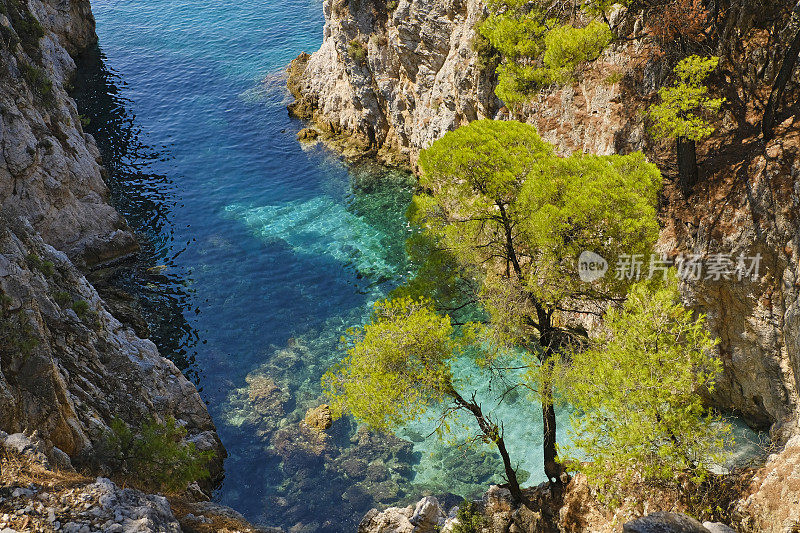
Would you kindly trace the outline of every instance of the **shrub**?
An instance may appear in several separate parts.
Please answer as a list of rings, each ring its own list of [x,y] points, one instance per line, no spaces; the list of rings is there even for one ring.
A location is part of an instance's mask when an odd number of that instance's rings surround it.
[[[13,356],[21,355],[24,359],[30,356],[39,342],[29,321],[25,313],[21,312],[24,308],[13,310],[11,308],[12,301],[11,297],[0,291],[0,354],[7,354]]]
[[[557,19],[551,19],[546,5],[536,2],[521,2],[517,0],[496,0],[488,4],[490,14],[478,26],[478,36],[473,46],[477,51],[488,48],[481,40],[485,39],[499,55],[502,63],[497,66],[498,84],[496,88],[496,95],[510,107],[514,108],[527,101],[538,91],[547,85],[569,83],[580,64],[595,60],[612,41],[613,34],[607,23],[596,19],[580,29],[568,24],[559,25]],[[604,7],[595,5],[588,12],[596,14],[606,11]]]
[[[185,428],[177,424],[174,418],[169,417],[163,425],[152,419],[144,421],[139,432],[135,434],[119,417],[113,420],[110,427],[112,431],[107,435],[105,453],[110,461],[133,479],[135,483],[146,489],[163,490],[171,492],[178,492],[185,489],[189,483],[209,477],[207,465],[214,457],[214,451],[199,451],[194,444],[182,441],[187,434]]]
[[[90,307],[87,301],[81,300],[75,300],[71,305],[72,310],[77,314],[79,318],[83,319],[89,314]]]
[[[39,67],[22,61],[18,64],[23,77],[33,91],[44,101],[48,103],[52,101],[53,93],[53,89],[52,82],[45,71]]]
[[[367,50],[361,42],[354,38],[348,45],[348,53],[349,57],[360,63],[365,62],[367,57]]]
[[[58,305],[62,307],[71,303],[72,301],[70,294],[64,291],[59,291],[54,293],[53,297],[55,301]]]
[[[465,500],[459,507],[457,514],[458,523],[452,528],[452,533],[479,533],[486,524],[486,519],[480,508],[475,502]]]
[[[47,277],[54,275],[54,265],[51,261],[43,260],[35,254],[29,254],[26,258],[29,267],[33,269],[37,270]]]
[[[44,29],[36,17],[31,13],[24,0],[8,0],[0,5],[3,8],[0,12],[8,17],[13,29],[10,33],[15,33],[15,38],[9,43],[16,47],[16,42],[21,42],[24,52],[33,58],[38,58],[41,54],[39,47],[39,41],[45,34]]]

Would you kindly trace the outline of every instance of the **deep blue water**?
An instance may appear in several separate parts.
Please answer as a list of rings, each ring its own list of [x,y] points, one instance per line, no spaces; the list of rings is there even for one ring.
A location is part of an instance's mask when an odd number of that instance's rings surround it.
[[[75,96],[104,155],[115,203],[142,236],[140,260],[115,272],[113,283],[137,295],[153,339],[199,387],[230,456],[226,462],[226,478],[214,498],[245,513],[254,522],[304,530],[352,531],[365,511],[372,507],[414,501],[427,491],[455,499],[479,494],[501,469],[495,454],[482,448],[445,446],[425,437],[431,426],[422,422],[399,432],[400,439],[357,432],[352,420],[337,421],[325,442],[310,437],[297,426],[308,408],[320,404],[319,376],[340,357],[338,340],[347,328],[364,320],[372,303],[402,281],[407,274],[403,242],[410,231],[403,216],[414,183],[410,176],[375,167],[349,168],[319,145],[304,149],[294,137],[303,125],[287,116],[284,68],[299,52],[317,50],[322,36],[322,7],[319,0],[242,0],[236,1],[94,0],[100,46],[81,60]],[[540,464],[541,423],[537,405],[520,398],[499,409],[514,456],[533,482],[543,479]],[[478,378],[474,386],[489,400],[488,383]]]
[[[336,422],[326,443],[315,442],[296,428],[307,408],[320,404],[319,378],[340,356],[338,340],[348,327],[363,321],[373,302],[399,283],[407,273],[403,243],[409,231],[403,215],[413,186],[412,176],[379,168],[349,168],[321,146],[303,148],[295,139],[302,124],[288,117],[284,72],[288,62],[302,50],[315,51],[322,39],[322,6],[318,0],[220,2],[123,0],[93,2],[100,48],[82,59],[75,95],[103,152],[116,205],[143,236],[140,262],[115,272],[113,283],[138,295],[142,314],[149,320],[151,338],[198,384],[227,449],[226,479],[214,496],[259,523],[311,530],[351,531],[369,507],[415,501],[426,491],[475,496],[500,469],[495,456],[482,450],[455,450],[421,441],[428,428],[407,429],[411,437],[404,440],[361,433],[349,419]],[[455,483],[438,474],[443,467],[466,481]]]

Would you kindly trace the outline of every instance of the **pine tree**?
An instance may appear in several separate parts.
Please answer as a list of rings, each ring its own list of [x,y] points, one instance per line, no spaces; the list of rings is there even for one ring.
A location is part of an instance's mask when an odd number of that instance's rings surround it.
[[[473,344],[484,351],[482,365],[492,366],[511,347],[527,352],[530,363],[530,387],[538,391],[543,411],[544,471],[550,481],[557,484],[562,470],[556,452],[556,422],[552,391],[552,366],[554,357],[570,337],[570,331],[560,323],[565,310],[579,309],[581,300],[595,301],[624,296],[630,281],[609,276],[588,285],[577,277],[576,259],[585,249],[614,256],[649,253],[659,231],[654,209],[661,182],[660,172],[639,153],[623,156],[575,156],[567,158],[554,157],[551,147],[540,139],[533,126],[511,121],[480,120],[447,134],[420,154],[420,193],[414,196],[409,212],[412,223],[421,229],[416,257],[423,280],[413,280],[397,294],[412,298],[445,296],[432,302],[439,313],[451,313],[471,303],[483,313],[483,326],[474,330],[481,333]],[[388,395],[402,401],[403,379],[409,379],[413,390],[422,378],[414,373],[388,381],[371,381],[375,365],[353,366],[352,353],[337,373],[352,376],[350,388],[338,388],[339,403],[365,421],[369,413],[358,407],[358,397]],[[449,336],[431,320],[427,334],[442,339]],[[374,357],[389,357],[393,348],[374,347]],[[444,358],[449,346],[436,347],[435,361]],[[430,390],[444,395],[440,382]],[[437,365],[433,376],[446,375]],[[406,400],[415,402],[418,396],[412,393]],[[407,334],[423,325],[416,323]],[[432,392],[422,397],[436,397]]]
[[[605,332],[585,350],[571,354],[558,381],[563,400],[575,408],[571,417],[573,455],[591,459],[591,464],[571,460],[607,498],[613,499],[613,486],[634,481],[672,483],[679,474],[686,473],[696,480],[702,479],[713,465],[721,462],[724,443],[731,429],[718,416],[705,408],[698,391],[702,389],[713,390],[714,381],[721,371],[721,362],[715,357],[714,348],[718,341],[707,334],[704,316],[696,317],[679,302],[675,276],[666,284],[642,282],[633,287],[627,300],[620,309],[611,309],[604,318]]]
[[[650,116],[653,121],[653,132],[659,138],[675,138],[677,142],[677,154],[680,184],[687,195],[698,181],[698,173],[696,153],[696,142],[709,137],[715,130],[706,117],[718,112],[726,100],[722,98],[712,98],[708,96],[709,91],[704,82],[717,67],[719,57],[702,57],[694,55],[681,60],[674,69],[677,79],[673,86],[661,88],[659,92],[661,102],[650,107]]]

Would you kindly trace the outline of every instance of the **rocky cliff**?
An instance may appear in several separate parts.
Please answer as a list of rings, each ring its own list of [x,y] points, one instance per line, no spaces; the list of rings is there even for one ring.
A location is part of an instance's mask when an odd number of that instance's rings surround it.
[[[214,474],[219,474],[224,453],[207,410],[195,388],[171,362],[160,356],[152,342],[138,338],[130,329],[123,326],[109,313],[95,291],[64,253],[45,243],[25,221],[0,215],[0,290],[2,295],[0,364],[0,428],[9,432],[38,431],[40,436],[82,464],[95,463],[94,448],[107,437],[111,420],[117,416],[134,427],[151,416],[163,420],[171,416],[184,425],[200,449],[216,449],[218,461]]]
[[[8,435],[0,431],[0,528],[0,532],[21,531],[81,533],[86,532],[119,533],[129,532],[146,533],[251,533],[267,531],[253,527],[238,513],[228,508],[208,502],[188,502],[174,498],[169,500],[161,495],[148,494],[132,488],[123,488],[104,477],[92,478],[75,472],[67,459],[51,461],[43,451],[46,447],[41,441],[18,434]]]
[[[669,70],[652,50],[640,19],[622,26],[627,37],[579,72],[574,82],[544,90],[513,117],[536,125],[540,135],[564,155],[577,152],[608,154],[642,150],[659,165],[669,183],[663,195],[661,214],[663,229],[658,250],[672,257],[694,254],[707,258],[716,254],[762,258],[756,279],[689,280],[681,289],[688,304],[709,315],[709,324],[722,341],[719,350],[725,372],[711,398],[719,406],[741,413],[753,427],[796,430],[800,368],[798,278],[800,146],[797,121],[788,120],[769,144],[759,137],[757,126],[769,86],[778,68],[789,33],[768,39],[771,30],[788,26],[787,12],[781,20],[762,20],[764,13],[743,5],[730,19],[741,24],[729,33],[720,76],[713,81],[732,103],[719,118],[715,135],[700,148],[701,183],[688,198],[673,185],[676,172],[672,145],[656,142],[648,136],[643,112],[653,101]],[[306,120],[337,145],[367,148],[385,162],[413,165],[420,150],[446,132],[479,117],[506,118],[511,115],[493,95],[492,74],[485,69],[472,43],[484,7],[479,0],[401,0],[397,2],[324,0],[325,36],[320,51],[299,56],[289,68],[289,87],[296,99],[289,111]],[[799,87],[793,85],[785,101],[791,102]]]
[[[131,254],[137,249],[136,239],[122,216],[110,205],[99,154],[92,137],[82,132],[82,118],[67,91],[75,68],[73,56],[97,40],[89,0],[0,0],[0,431],[37,433],[46,445],[66,453],[77,464],[98,466],[97,446],[107,436],[109,423],[116,417],[135,427],[151,416],[160,421],[173,417],[188,430],[188,438],[200,448],[217,451],[211,475],[218,479],[225,453],[199,392],[171,362],[160,356],[153,342],[141,339],[117,321],[79,269]]]
[[[108,203],[109,191],[102,178],[103,171],[99,153],[92,138],[84,133],[75,102],[66,94],[76,66],[71,56],[95,41],[94,22],[88,0],[34,0],[28,3],[18,0],[4,0],[0,5],[0,165],[0,207],[7,215],[27,218],[48,243],[65,252],[77,265],[92,265],[135,251],[137,244],[124,219]]]
[[[322,47],[311,56],[302,55],[292,63],[289,86],[298,101],[290,107],[295,115],[312,120],[323,132],[336,136],[357,150],[370,150],[386,163],[402,165],[415,160],[420,148],[429,144],[447,131],[473,120],[495,116],[500,106],[493,92],[492,74],[480,67],[478,55],[473,46],[474,27],[482,15],[482,6],[473,0],[401,0],[391,9],[392,3],[368,0],[324,0],[323,5],[326,21]]]

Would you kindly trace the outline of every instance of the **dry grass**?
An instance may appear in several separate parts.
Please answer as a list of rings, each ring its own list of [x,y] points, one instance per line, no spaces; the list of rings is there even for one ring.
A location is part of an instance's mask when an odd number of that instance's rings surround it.
[[[36,485],[45,489],[49,492],[56,492],[70,489],[93,482],[91,478],[79,473],[54,469],[49,471],[39,464],[31,461],[16,452],[0,449],[0,486],[4,487]]]

